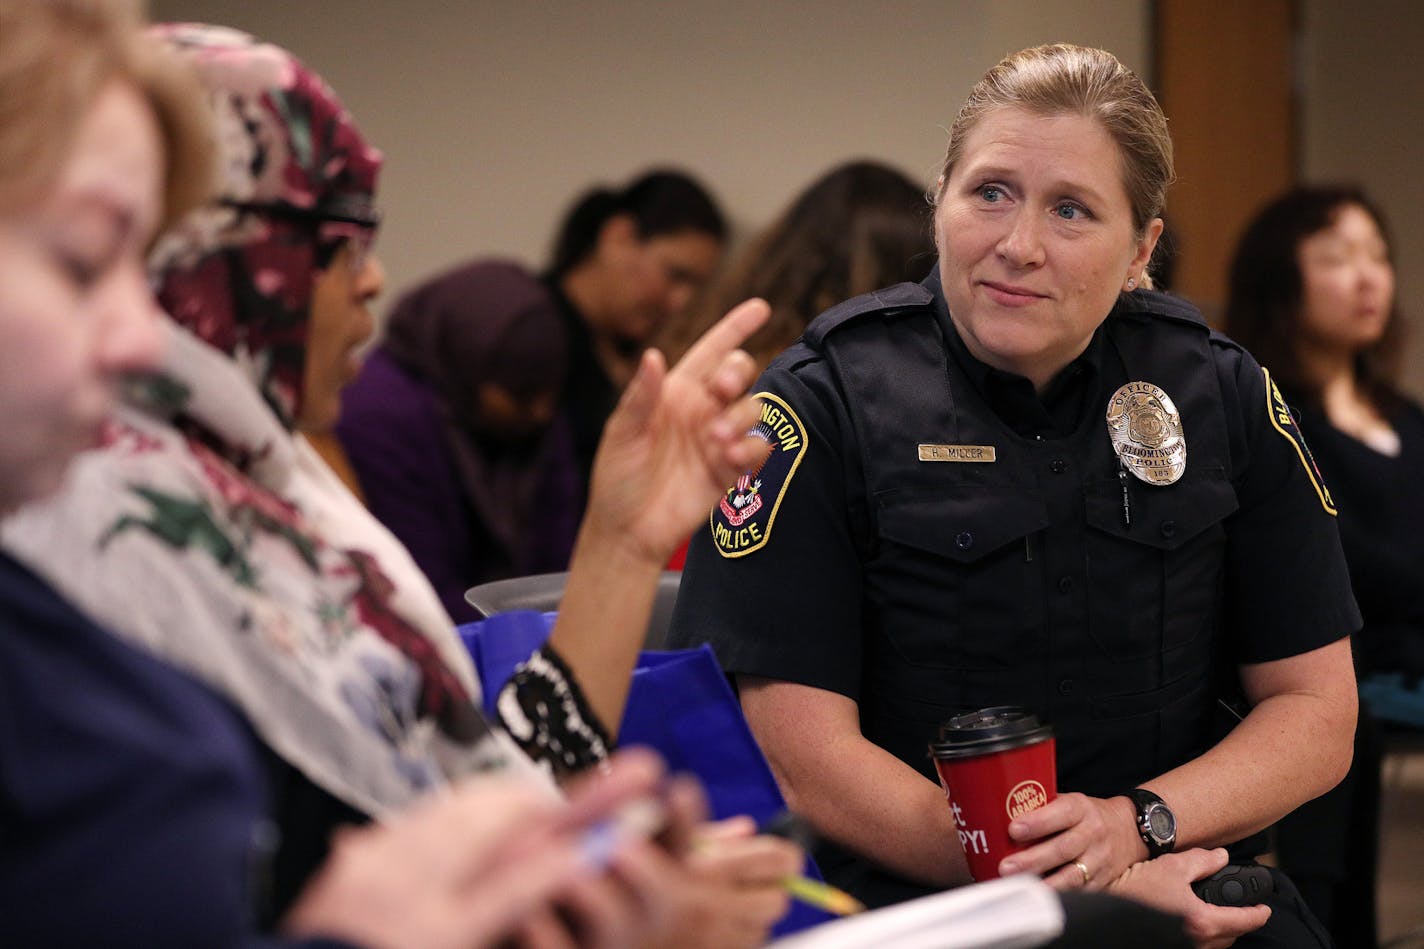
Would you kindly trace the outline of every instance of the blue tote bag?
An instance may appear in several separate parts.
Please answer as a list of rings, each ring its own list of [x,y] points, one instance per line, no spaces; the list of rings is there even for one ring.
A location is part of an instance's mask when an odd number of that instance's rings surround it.
[[[738,702],[709,645],[694,649],[641,652],[635,669],[619,733],[619,746],[647,745],[662,755],[670,771],[692,773],[704,784],[714,819],[748,814],[761,826],[785,810],[785,802],[741,712]],[[510,610],[458,629],[479,673],[486,712],[493,714],[493,702],[516,668],[545,642],[555,614]],[[791,912],[775,927],[774,934],[784,935],[833,918],[830,914],[793,900]],[[814,879],[822,878],[808,857],[806,871]]]
[[[707,789],[714,820],[745,813],[763,824],[786,807],[769,767],[754,740],[733,693],[709,646],[694,649],[640,653],[619,731],[619,745],[649,745],[664,757],[670,770],[695,773]],[[555,615],[531,611],[509,611],[460,628],[460,633],[475,662],[481,681],[485,710],[493,715],[495,698],[518,666],[545,642]]]
[[[739,703],[708,644],[695,649],[640,653],[619,734],[620,745],[643,744],[661,752],[671,770],[697,774],[707,790],[715,820],[746,813],[762,825],[785,809],[785,802],[741,712]]]

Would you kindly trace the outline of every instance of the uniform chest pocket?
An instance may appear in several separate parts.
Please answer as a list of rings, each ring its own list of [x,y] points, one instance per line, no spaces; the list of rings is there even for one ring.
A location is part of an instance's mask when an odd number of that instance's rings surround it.
[[[921,492],[890,492],[877,498],[878,548],[869,564],[866,577],[868,598],[879,607],[878,624],[899,658],[918,667],[957,669],[1005,668],[1021,659],[1042,619],[1042,605],[1037,594],[1038,563],[1029,558],[1028,537],[1048,524],[1042,498],[1019,490],[956,486],[932,496]]]
[[[1158,487],[1129,478],[1131,524],[1125,522],[1122,487],[1118,478],[1085,485],[1087,530],[1084,550],[1089,581],[1089,630],[1096,643],[1113,658],[1130,659],[1160,654],[1170,661],[1172,652],[1198,645],[1205,650],[1220,609],[1223,564],[1226,541],[1225,519],[1239,507],[1234,491],[1221,469],[1203,471],[1196,479]]]

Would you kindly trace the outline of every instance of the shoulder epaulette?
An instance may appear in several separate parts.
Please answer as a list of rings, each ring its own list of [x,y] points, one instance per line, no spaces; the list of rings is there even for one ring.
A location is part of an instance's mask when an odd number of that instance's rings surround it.
[[[1116,309],[1121,314],[1140,314],[1164,317],[1208,329],[1208,323],[1198,308],[1184,298],[1169,293],[1147,290],[1139,290],[1132,293],[1123,295],[1120,299]]]
[[[1151,317],[1163,317],[1208,333],[1211,342],[1215,345],[1244,352],[1243,347],[1211,326],[1199,309],[1184,298],[1172,294],[1154,291],[1140,290],[1123,296],[1114,312],[1124,316]]]
[[[842,326],[856,319],[874,314],[928,306],[934,299],[930,291],[918,283],[906,282],[858,296],[838,304],[815,318],[808,326],[803,337],[808,344],[819,350],[821,343],[827,335]]]

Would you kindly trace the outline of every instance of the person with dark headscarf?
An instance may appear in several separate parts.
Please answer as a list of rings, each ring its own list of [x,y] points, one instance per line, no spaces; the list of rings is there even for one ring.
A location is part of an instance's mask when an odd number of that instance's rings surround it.
[[[621,188],[594,187],[573,204],[559,227],[548,268],[540,277],[508,261],[477,260],[438,276],[409,293],[395,308],[387,338],[347,396],[338,435],[372,512],[408,546],[456,620],[478,619],[462,595],[467,588],[489,580],[567,569],[577,522],[585,507],[595,455],[603,430],[648,343],[684,313],[719,262],[727,228],[714,200],[698,182],[680,171],[653,169]]]
[[[463,598],[465,589],[484,581],[566,569],[576,533],[581,489],[566,420],[555,417],[567,364],[567,345],[550,295],[515,264],[492,261],[467,264],[434,278],[406,295],[394,308],[383,343],[368,358],[359,378],[345,390],[338,433],[373,514],[405,544],[456,621],[479,618]]]

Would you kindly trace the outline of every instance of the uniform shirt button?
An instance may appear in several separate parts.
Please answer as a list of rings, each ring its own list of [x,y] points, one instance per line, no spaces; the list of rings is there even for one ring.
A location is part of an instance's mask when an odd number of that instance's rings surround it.
[[[1074,581],[1071,576],[1062,576],[1059,580],[1057,585],[1060,593],[1067,594],[1073,589]]]
[[[967,550],[972,546],[974,538],[972,533],[968,531],[963,531],[956,536],[955,541],[956,546],[962,550]]]
[[[1067,696],[1073,693],[1075,689],[1075,681],[1070,678],[1066,678],[1059,681],[1058,686],[1058,690],[1061,695]]]
[[[1177,526],[1175,521],[1168,520],[1161,523],[1160,531],[1163,538],[1170,539],[1174,537],[1177,533]]]
[[[1062,459],[1053,459],[1050,464],[1050,470],[1056,474],[1063,474],[1067,469],[1067,462]]]

